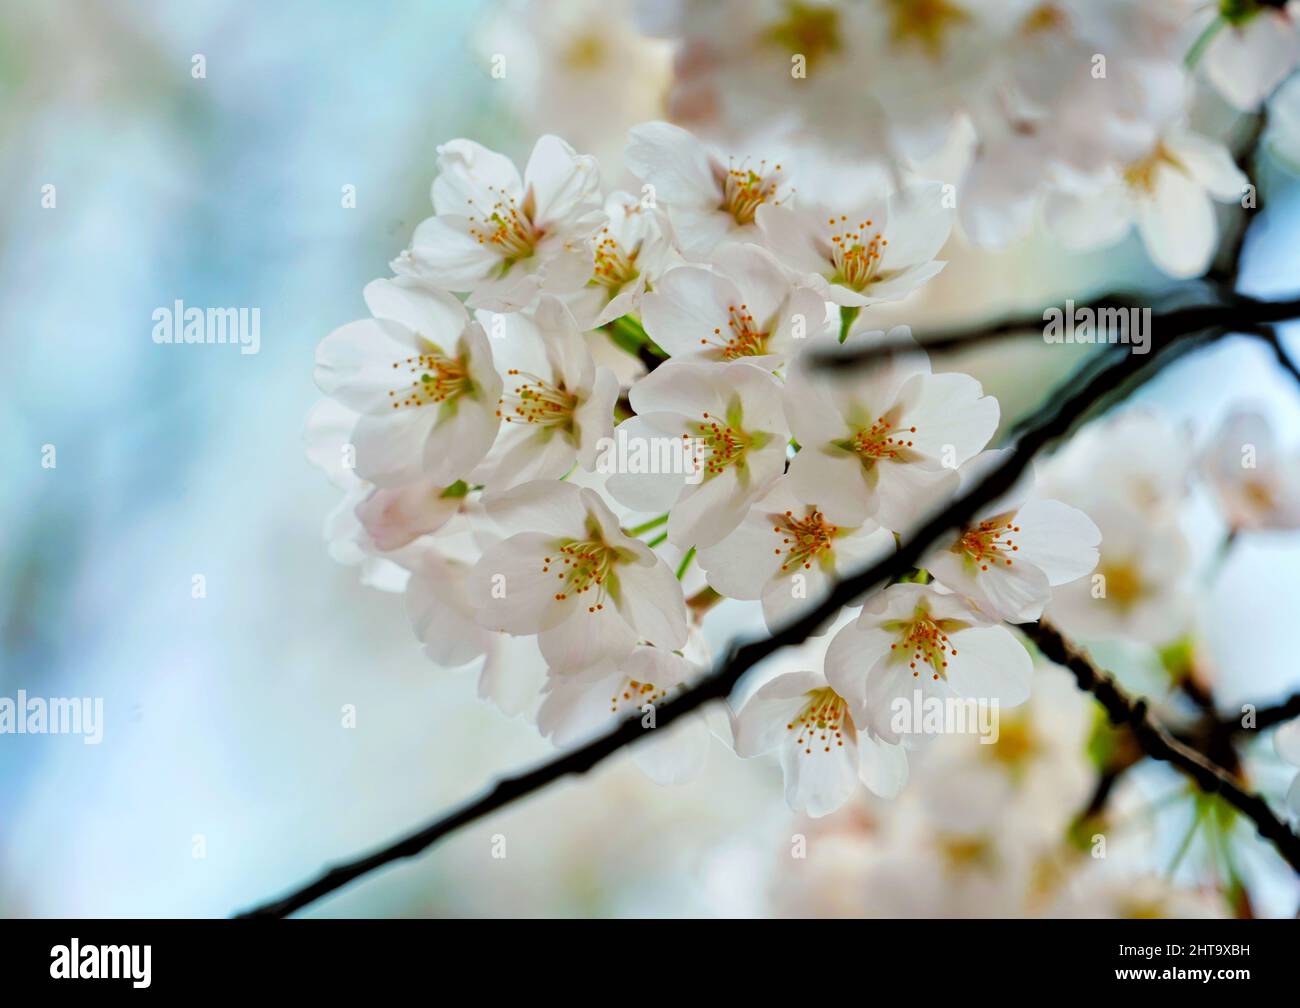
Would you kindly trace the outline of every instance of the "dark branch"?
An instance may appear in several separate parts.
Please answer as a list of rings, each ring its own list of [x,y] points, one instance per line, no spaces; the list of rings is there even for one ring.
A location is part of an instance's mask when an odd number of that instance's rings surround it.
[[[1122,354],[1083,381],[1070,379],[1047,399],[1010,452],[973,487],[930,518],[889,557],[854,575],[836,582],[824,602],[771,637],[732,646],[722,662],[693,687],[656,710],[656,724],[660,729],[712,700],[725,698],[744,674],[779,649],[795,645],[816,634],[840,608],[913,569],[935,543],[952,530],[966,525],[981,509],[1011,490],[1037,453],[1069,429],[1100,398],[1164,356],[1183,331],[1168,325],[1153,334],[1152,352],[1146,355]],[[312,882],[286,896],[248,912],[247,916],[282,917],[386,864],[415,855],[449,833],[569,775],[585,773],[608,756],[644,736],[639,716],[632,716],[606,734],[521,775],[503,780],[480,798],[377,851],[331,869]]]
[[[1165,342],[1193,333],[1216,328],[1262,336],[1259,327],[1300,316],[1300,298],[1271,302],[1234,295],[1221,302],[1179,307],[1150,315],[1152,336]],[[917,341],[921,349],[928,352],[942,352],[963,349],[993,340],[1043,334],[1045,309],[1036,315],[1014,317],[986,326],[951,331]],[[825,368],[836,369],[859,367],[896,354],[915,352],[917,346],[905,342],[889,340],[850,351],[828,352],[816,354],[815,363]],[[1134,299],[1120,295],[1112,295],[1079,307],[1097,310],[1112,307],[1134,307]]]
[[[1123,693],[1110,676],[1096,667],[1085,653],[1065,639],[1046,621],[1022,625],[1019,629],[1036,644],[1045,657],[1070,671],[1082,689],[1094,695],[1103,706],[1113,724],[1127,726],[1147,756],[1168,762],[1191,777],[1204,793],[1220,795],[1230,804],[1253,822],[1261,836],[1270,841],[1295,871],[1300,874],[1300,838],[1278,817],[1261,797],[1245,790],[1234,777],[1190,747],[1175,739],[1148,716],[1145,699],[1133,700]]]

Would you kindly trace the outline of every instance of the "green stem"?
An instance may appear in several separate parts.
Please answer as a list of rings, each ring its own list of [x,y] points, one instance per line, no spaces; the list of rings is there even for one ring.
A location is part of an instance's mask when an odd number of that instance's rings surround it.
[[[1185,59],[1185,64],[1188,69],[1194,69],[1210,43],[1217,34],[1228,22],[1221,16],[1218,16],[1202,31],[1189,50]]]
[[[840,306],[840,325],[839,342],[842,344],[846,342],[851,327],[861,310],[860,306]]]
[[[677,579],[681,580],[684,576],[691,562],[695,558],[696,551],[696,547],[691,547],[687,552],[678,567],[676,574]]]
[[[667,532],[664,532],[659,535],[650,541],[649,541],[647,545],[652,548],[661,544],[667,540],[668,536]]]
[[[645,532],[658,527],[666,523],[669,517],[668,512],[633,528],[627,530],[628,535],[633,536],[638,536]]]

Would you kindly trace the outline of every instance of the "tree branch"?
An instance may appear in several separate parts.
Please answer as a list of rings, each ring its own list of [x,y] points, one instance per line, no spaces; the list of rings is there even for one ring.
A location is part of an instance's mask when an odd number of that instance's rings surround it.
[[[1155,364],[1187,332],[1167,322],[1159,331],[1153,326],[1151,354],[1122,354],[1081,382],[1072,377],[1050,395],[1009,453],[967,492],[949,503],[900,544],[897,552],[853,575],[837,581],[823,602],[770,637],[732,645],[721,663],[685,692],[655,710],[659,730],[710,701],[726,697],[744,674],[779,649],[798,644],[819,632],[840,608],[913,569],[940,537],[968,523],[983,507],[1009,492],[1040,450],[1070,429],[1092,404],[1135,374]],[[482,797],[372,853],[330,869],[310,883],[279,899],[248,911],[244,916],[275,917],[287,915],[364,875],[394,861],[415,856],[446,835],[568,775],[585,773],[605,758],[644,736],[640,715],[634,715],[605,734],[526,773],[501,780]]]
[[[1097,698],[1114,724],[1125,726],[1133,733],[1146,756],[1168,762],[1191,777],[1204,793],[1219,795],[1254,823],[1260,836],[1270,841],[1292,868],[1300,874],[1300,838],[1276,815],[1259,795],[1246,791],[1235,778],[1190,747],[1178,741],[1149,717],[1145,699],[1133,700],[1123,693],[1110,676],[1095,666],[1087,655],[1068,641],[1048,622],[1040,621],[1018,627],[1049,660],[1068,669],[1074,676],[1080,687]]]

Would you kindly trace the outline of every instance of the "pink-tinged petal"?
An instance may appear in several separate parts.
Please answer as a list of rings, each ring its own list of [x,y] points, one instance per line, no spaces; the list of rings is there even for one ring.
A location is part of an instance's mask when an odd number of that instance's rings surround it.
[[[637,642],[637,635],[614,608],[607,604],[604,609],[592,612],[589,607],[595,604],[593,592],[577,598],[572,617],[545,629],[539,635],[539,646],[550,668],[555,672],[574,673],[600,665],[621,663],[632,651]]]
[[[403,486],[374,489],[356,509],[356,516],[378,549],[387,552],[405,546],[417,538],[441,528],[459,509],[461,498],[442,496],[446,487],[426,480]]]
[[[648,335],[671,356],[698,356],[710,348],[702,342],[725,342],[729,335],[728,306],[741,304],[741,294],[729,279],[699,267],[685,266],[668,270],[644,298],[642,320]]]
[[[804,446],[791,461],[788,474],[795,492],[803,502],[817,505],[831,522],[837,525],[856,526],[865,521],[873,506],[871,492],[861,463],[857,456],[841,449]]]
[[[819,605],[830,592],[833,582],[826,569],[821,563],[813,563],[809,568],[802,567],[777,576],[766,583],[761,594],[762,608],[766,625],[771,632],[776,632],[795,619]]]
[[[901,462],[879,461],[874,468],[873,498],[875,505],[874,517],[881,525],[900,533],[915,526],[942,507],[953,494],[958,484],[957,471],[922,462]]]
[[[817,819],[839,809],[855,791],[858,785],[858,758],[856,738],[846,736],[840,744],[833,745],[828,752],[825,747],[813,744],[810,752],[789,745],[781,750],[781,761],[785,778],[785,799],[790,808]]]
[[[438,146],[438,174],[431,187],[431,198],[437,214],[483,217],[491,213],[493,205],[503,194],[519,199],[523,193],[523,186],[517,170],[509,158],[470,140],[456,139]]]
[[[860,712],[866,701],[869,674],[876,665],[891,654],[891,645],[898,643],[898,634],[878,627],[854,622],[843,627],[832,639],[825,656],[824,665],[826,679],[839,695],[845,698],[856,712]]]
[[[859,778],[871,792],[881,798],[892,799],[901,793],[908,780],[908,759],[904,746],[873,739],[864,733],[857,738],[860,754]]]
[[[735,748],[738,755],[744,758],[754,757],[773,750],[792,738],[788,725],[809,702],[811,692],[823,687],[825,681],[813,671],[802,671],[781,674],[759,688],[745,703],[735,717]]]
[[[661,648],[672,650],[680,648],[686,643],[687,613],[681,584],[663,561],[657,559],[652,565],[622,564],[617,568],[618,597],[615,601],[620,612],[641,638]]]
[[[720,203],[723,194],[716,180],[706,151],[697,139],[684,129],[664,122],[650,122],[629,130],[629,141],[623,158],[629,170],[643,182],[654,186],[656,199],[665,203],[675,210],[679,207],[709,207]]]
[[[595,368],[592,387],[588,396],[574,411],[573,419],[577,444],[577,459],[584,469],[591,471],[595,469],[602,441],[613,437],[614,427],[614,410],[619,394],[619,383],[613,372],[605,367]]]
[[[580,487],[566,482],[535,481],[498,493],[485,495],[483,503],[486,514],[506,536],[522,532],[542,532],[553,538],[584,539],[586,514]]]
[[[392,320],[438,346],[448,348],[455,346],[469,320],[462,304],[453,296],[443,291],[433,289],[404,278],[375,280],[367,285],[363,293],[368,309],[375,318]]]
[[[776,551],[782,537],[773,533],[771,520],[761,507],[756,507],[734,531],[716,545],[698,551],[697,562],[704,571],[707,583],[717,592],[731,598],[751,600],[759,597],[765,584],[774,576],[782,561]]]
[[[470,571],[466,565],[439,557],[429,551],[413,573],[406,587],[406,610],[417,639],[422,643],[426,655],[435,663],[449,667],[461,666],[483,655],[489,646],[490,634],[474,625],[473,611],[469,604],[466,590]]]
[[[963,698],[996,701],[1003,706],[1016,706],[1029,698],[1033,668],[1032,660],[1021,642],[1003,626],[963,629],[951,635],[950,639],[957,655],[949,657],[948,680],[955,692]]]
[[[534,637],[514,637],[503,634],[494,634],[488,646],[478,685],[478,697],[492,703],[507,716],[531,715],[538,705],[546,667]]]
[[[891,197],[884,237],[889,243],[881,260],[882,270],[893,271],[933,262],[949,238],[953,222],[953,210],[945,205],[944,186],[937,181],[912,186]]]
[[[1015,522],[1021,530],[1013,538],[1019,547],[1017,561],[1030,563],[1042,570],[1051,585],[1065,584],[1089,573],[1096,567],[1101,534],[1095,523],[1083,512],[1058,501],[1034,498],[1028,501],[1016,512]]]
[[[712,742],[712,737],[706,722],[701,717],[687,716],[676,721],[666,727],[647,730],[645,738],[632,746],[631,753],[634,762],[651,780],[662,786],[673,786],[685,783],[697,777],[703,771]]]
[[[470,290],[485,281],[501,268],[503,257],[495,247],[479,239],[480,226],[467,217],[448,215],[427,218],[419,224],[413,234],[410,248],[389,264],[400,276],[419,278],[455,291]]]
[[[915,432],[908,431],[904,436],[914,450],[954,468],[961,465],[985,447],[997,428],[1000,415],[999,404],[995,398],[984,395],[979,382],[964,373],[918,374],[909,379],[898,391],[898,404],[901,409],[899,426],[905,429],[916,426]]]
[[[577,155],[569,144],[553,135],[544,135],[537,141],[525,170],[525,183],[532,198],[533,221],[542,226],[586,214],[599,208],[599,169],[594,157]]]
[[[558,626],[586,608],[575,594],[563,600],[555,599],[561,584],[554,565],[546,562],[547,556],[554,560],[558,545],[557,538],[537,531],[515,535],[486,550],[473,571],[469,584],[469,598],[482,627],[518,635],[539,633]],[[622,622],[615,614],[612,621]]]
[[[818,240],[824,220],[814,216],[814,209],[796,210],[787,207],[764,204],[757,209],[755,220],[762,235],[764,245],[787,268],[804,277],[828,274],[832,271],[831,263],[821,251]]]
[[[1174,278],[1188,278],[1202,274],[1209,265],[1216,244],[1218,231],[1211,200],[1205,191],[1181,170],[1166,168],[1158,172],[1154,194],[1140,204],[1138,223],[1148,253],[1162,271]]]
[[[1203,63],[1206,75],[1214,86],[1233,106],[1242,111],[1253,111],[1294,69],[1297,57],[1297,31],[1291,16],[1282,10],[1262,9],[1239,25],[1226,25],[1215,36],[1204,55]]]
[[[356,472],[361,478],[382,486],[400,486],[426,478],[434,478],[424,468],[425,453],[437,418],[436,409],[418,408],[363,415],[352,434],[356,452]],[[459,477],[453,476],[444,481],[444,485],[454,482]]]

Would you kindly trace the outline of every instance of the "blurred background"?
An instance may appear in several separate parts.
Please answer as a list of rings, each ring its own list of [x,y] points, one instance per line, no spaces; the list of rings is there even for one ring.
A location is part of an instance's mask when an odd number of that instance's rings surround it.
[[[427,214],[437,144],[464,135],[519,158],[549,128],[599,155],[612,182],[626,127],[660,115],[668,56],[649,41],[616,58],[638,69],[638,90],[580,87],[548,112],[531,105],[542,77],[491,78],[489,55],[506,52],[518,67],[557,42],[499,3],[1,1],[0,15],[0,181],[7,195],[0,225],[0,452],[0,695],[104,697],[104,741],[95,747],[75,737],[0,735],[0,914],[7,916],[227,915],[306,879],[325,863],[378,844],[551,751],[533,728],[478,701],[472,672],[440,670],[422,657],[397,596],[374,590],[328,556],[320,529],[338,494],[304,458],[300,430],[317,393],[311,379],[314,345],[330,330],[365,313],[361,295]],[[776,764],[740,760],[719,744],[702,779],[661,790],[623,758],[558,787],[310,908],[311,915],[755,915],[835,912],[835,906],[788,899],[790,835],[805,828],[784,806]],[[1294,689],[1293,619],[1300,582],[1300,546],[1284,536],[1241,543],[1202,600],[1220,703],[1276,699]],[[1036,235],[1004,253],[952,251],[950,268],[907,308],[910,322],[976,319],[1112,288],[1160,286],[1135,239],[1109,252],[1071,257]],[[1169,369],[1140,396],[1200,437],[1242,398],[1267,411],[1285,445],[1300,441],[1300,400],[1261,346],[1235,338]],[[950,365],[980,377],[1010,420],[1037,404],[1079,354],[1036,342],[987,349]],[[261,353],[242,356],[234,346],[154,344],[152,311],[180,299],[188,305],[260,308]],[[1245,283],[1254,293],[1290,293],[1297,278],[1294,180],[1274,171],[1266,189],[1268,221],[1247,260]],[[1252,852],[1257,914],[1294,914],[1297,886],[1271,855]],[[717,609],[710,637],[760,629],[757,603]],[[1218,533],[1193,534],[1197,548],[1212,554]],[[508,857],[492,858],[491,837],[509,837]],[[591,4],[545,6],[590,16]],[[44,446],[56,446],[56,467],[42,467]],[[44,185],[55,186],[56,207],[42,207]],[[355,208],[342,206],[343,187],[355,185]]]

